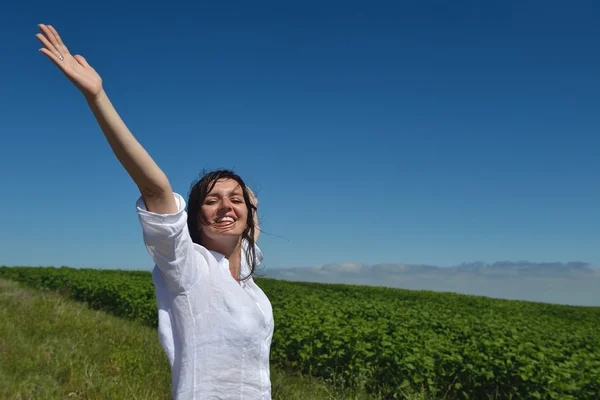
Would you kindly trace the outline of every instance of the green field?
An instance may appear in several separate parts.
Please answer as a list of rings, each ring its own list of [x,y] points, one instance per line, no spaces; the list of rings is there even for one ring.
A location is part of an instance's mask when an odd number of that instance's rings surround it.
[[[405,398],[408,393],[427,393],[430,398],[464,399],[514,398],[596,399],[600,391],[600,308],[562,306],[441,293],[382,288],[290,282],[267,279],[256,279],[273,303],[275,327],[271,356],[272,365],[321,378],[333,386],[350,388],[354,393],[375,392],[386,398]],[[108,311],[118,316],[140,321],[151,329],[156,323],[156,307],[150,272],[83,270],[63,268],[0,267],[0,277],[14,279],[43,290],[57,290],[92,307]]]
[[[15,400],[96,399],[100,400],[145,399],[170,399],[170,374],[167,359],[158,341],[156,329],[99,311],[92,310],[82,303],[67,299],[59,294],[35,290],[14,281],[0,279],[0,400]],[[300,400],[375,400],[365,393],[352,393],[329,382],[308,377],[302,377],[275,366],[271,368],[273,399]],[[416,400],[423,397],[411,397]]]

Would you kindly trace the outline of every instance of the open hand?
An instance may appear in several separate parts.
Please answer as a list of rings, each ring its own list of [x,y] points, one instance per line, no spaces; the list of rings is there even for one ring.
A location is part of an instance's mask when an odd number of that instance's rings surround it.
[[[103,90],[101,77],[98,74],[87,62],[81,55],[72,56],[67,47],[65,46],[56,30],[50,25],[39,24],[38,26],[43,34],[38,33],[36,36],[45,47],[39,50],[51,59],[67,77],[72,82],[76,85],[86,98],[91,99],[101,94]]]

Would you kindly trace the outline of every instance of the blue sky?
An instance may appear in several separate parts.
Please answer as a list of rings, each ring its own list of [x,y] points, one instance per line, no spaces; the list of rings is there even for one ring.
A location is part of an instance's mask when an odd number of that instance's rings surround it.
[[[99,4],[68,1],[54,2],[11,2],[4,6],[0,35],[5,38],[0,66],[0,113],[3,222],[0,229],[0,264],[149,269],[153,264],[144,247],[135,209],[138,190],[115,158],[80,93],[39,50],[37,23],[54,25],[73,54],[81,53],[103,78],[106,91],[130,129],[166,173],[176,191],[187,197],[190,184],[204,168],[234,168],[258,194],[263,231],[259,244],[266,254],[264,267],[312,266],[329,263],[405,263],[447,266],[473,261],[583,261],[600,266],[600,101],[599,6],[593,2],[431,2],[186,2],[134,3],[106,1]]]

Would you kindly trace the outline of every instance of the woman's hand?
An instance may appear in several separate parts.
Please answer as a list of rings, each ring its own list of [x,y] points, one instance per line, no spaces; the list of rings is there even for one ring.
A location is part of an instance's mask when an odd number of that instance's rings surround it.
[[[102,80],[98,74],[86,61],[81,55],[72,56],[55,29],[49,25],[39,24],[38,26],[43,34],[38,33],[36,36],[45,47],[39,50],[51,59],[67,77],[82,93],[88,100],[93,99],[100,95],[103,91]]]

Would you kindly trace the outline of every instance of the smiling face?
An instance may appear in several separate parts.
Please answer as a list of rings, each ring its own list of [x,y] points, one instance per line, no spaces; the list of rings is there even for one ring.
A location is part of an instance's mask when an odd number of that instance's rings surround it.
[[[201,225],[202,234],[213,240],[218,240],[224,236],[241,236],[246,228],[248,215],[248,209],[244,197],[243,190],[239,183],[233,179],[219,179],[212,189],[206,196],[201,207],[201,211],[205,218],[205,223]]]

